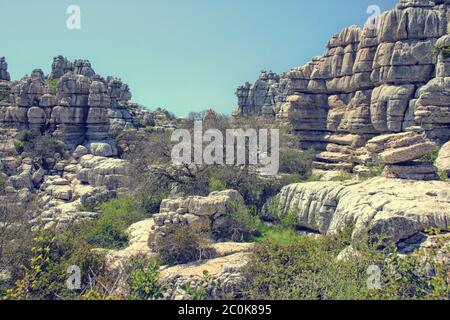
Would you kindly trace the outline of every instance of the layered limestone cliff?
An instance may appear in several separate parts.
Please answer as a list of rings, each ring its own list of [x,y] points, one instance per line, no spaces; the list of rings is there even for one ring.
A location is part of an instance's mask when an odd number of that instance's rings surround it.
[[[365,148],[367,141],[380,135],[401,133],[411,131],[424,135],[439,146],[450,140],[450,57],[445,52],[450,45],[450,2],[446,0],[402,0],[395,9],[383,13],[379,21],[379,28],[363,28],[352,26],[344,29],[330,40],[325,54],[315,58],[304,66],[279,75],[272,72],[263,72],[254,84],[247,84],[237,89],[238,106],[235,116],[260,115],[275,118],[291,125],[301,141],[300,148],[307,149],[312,147],[318,150],[316,169],[353,171],[355,167],[367,167],[372,160]]]
[[[83,212],[83,208],[94,206],[116,196],[118,192],[127,188],[127,182],[130,165],[127,161],[120,159],[118,150],[122,149],[115,144],[119,133],[136,131],[150,126],[156,130],[173,128],[175,124],[169,117],[168,113],[160,109],[152,112],[130,102],[131,94],[128,86],[118,78],[112,77],[103,78],[95,73],[89,61],[79,59],[72,62],[59,55],[53,61],[51,74],[47,75],[41,70],[37,69],[19,81],[11,81],[5,57],[0,58],[0,178],[2,189],[0,201],[7,203],[28,205],[35,199],[39,199],[39,207],[26,214],[32,224],[43,224],[47,227],[53,226],[62,227],[74,221],[90,220],[96,217],[97,213]],[[50,144],[62,142],[62,150],[51,150],[52,154],[37,154],[31,150],[22,150],[17,146],[25,143],[34,144],[37,138],[50,137],[43,143]],[[25,135],[31,141],[22,141]]]
[[[18,131],[26,129],[31,131],[35,134],[48,133],[64,142],[66,146],[73,149],[78,145],[84,144],[89,147],[91,143],[105,142],[111,145],[112,153],[116,152],[113,138],[121,131],[128,127],[153,125],[152,119],[149,112],[138,108],[130,102],[131,94],[128,85],[122,82],[120,78],[110,77],[104,78],[96,74],[88,60],[76,60],[72,62],[61,56],[57,56],[53,61],[51,74],[45,75],[41,69],[34,70],[31,74],[18,81],[10,81],[10,77],[7,71],[7,65],[4,58],[0,58],[0,127],[2,131],[2,137],[13,137]],[[4,145],[2,151],[11,151],[11,145]]]

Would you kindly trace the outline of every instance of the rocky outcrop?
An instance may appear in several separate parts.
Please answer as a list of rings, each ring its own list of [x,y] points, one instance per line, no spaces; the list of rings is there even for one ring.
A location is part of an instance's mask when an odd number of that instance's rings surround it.
[[[47,227],[62,227],[72,222],[94,219],[97,214],[83,212],[83,208],[94,207],[124,191],[128,186],[129,163],[120,159],[116,139],[121,134],[126,138],[125,132],[145,133],[144,128],[150,126],[156,130],[164,131],[175,127],[175,117],[162,109],[151,112],[131,102],[130,88],[121,79],[114,77],[102,77],[96,74],[90,62],[86,60],[76,60],[72,62],[61,56],[54,58],[51,74],[47,75],[40,69],[34,70],[31,74],[18,81],[11,81],[4,57],[0,58],[0,163],[1,177],[8,185],[10,198],[20,198],[24,205],[30,204],[34,194],[39,200],[39,207],[30,213],[32,225],[42,224]],[[25,150],[24,145],[32,145],[42,137],[47,137],[40,149],[49,148],[54,154],[41,155],[29,148]],[[47,144],[58,144],[62,147],[54,150]]]
[[[448,31],[448,15],[450,4],[446,1],[430,1],[402,0],[395,9],[382,13],[378,29],[353,26],[344,29],[330,40],[325,54],[314,58],[307,64],[280,75],[263,72],[254,84],[247,84],[237,90],[239,108],[235,116],[250,115],[270,116],[291,125],[299,138],[301,149],[316,148],[318,155],[314,165],[316,169],[353,171],[355,167],[365,164],[359,156],[366,152],[360,149],[375,136],[404,132],[413,127],[420,127],[429,139],[440,145],[450,140],[449,95],[449,58],[444,49],[450,46]]]
[[[196,230],[209,234],[213,237],[221,236],[225,233],[230,222],[230,216],[238,206],[244,206],[244,201],[241,195],[236,190],[225,190],[227,191],[215,192],[206,197],[193,196],[193,197],[169,199],[163,200],[160,207],[160,213],[154,215],[155,225],[154,229],[156,235],[163,233],[168,226],[175,225],[188,225]],[[158,241],[157,235],[154,240],[156,246]]]
[[[191,300],[195,297],[190,296],[188,288],[195,289],[199,289],[201,285],[206,291],[206,299],[238,299],[246,280],[242,275],[241,271],[251,259],[251,250],[253,246],[250,244],[237,244],[231,243],[226,245],[233,247],[233,250],[222,252],[223,256],[204,261],[199,262],[186,265],[181,265],[162,269],[160,277],[161,283],[170,290],[166,293],[167,299],[176,300]],[[204,278],[207,273],[207,279]]]
[[[163,225],[187,223],[194,228],[203,222],[202,217],[211,222],[212,217],[220,218],[227,214],[231,202],[242,201],[242,197],[234,190],[213,193],[207,197],[196,197],[169,199],[163,201],[161,207],[162,213],[157,214],[150,218],[131,225],[126,231],[129,237],[129,242],[126,248],[118,250],[95,249],[105,255],[108,268],[112,271],[121,271],[118,288],[114,294],[126,296],[128,290],[126,282],[126,274],[123,273],[126,269],[129,262],[135,257],[144,257],[148,259],[156,258],[157,254],[154,250],[153,240],[157,234],[163,231]],[[186,264],[171,266],[162,266],[160,270],[160,283],[164,289],[164,298],[174,300],[187,300],[192,299],[188,288],[197,289],[204,285],[208,299],[238,298],[245,281],[241,274],[242,269],[250,261],[253,243],[215,242],[211,240],[210,245],[212,255],[207,259]],[[211,232],[211,225],[201,225],[207,227]]]
[[[0,127],[9,129],[7,133],[11,138],[20,130],[29,129],[35,134],[46,132],[63,141],[67,147],[72,148],[82,144],[100,143],[109,144],[112,151],[110,155],[114,155],[115,145],[114,137],[125,129],[140,127],[147,125],[142,119],[152,118],[151,113],[130,103],[131,95],[129,87],[118,78],[112,77],[103,78],[96,74],[88,60],[76,60],[72,62],[61,56],[57,56],[54,60],[51,73],[47,76],[39,69],[34,70],[30,76],[25,77],[19,81],[10,81],[6,63],[3,57],[0,62],[0,102]],[[134,117],[138,113],[140,117]]]
[[[441,149],[435,164],[438,169],[447,173],[448,177],[450,177],[450,142],[447,142]]]
[[[8,70],[8,66],[6,62],[4,57],[0,57],[0,81],[2,80],[6,81],[10,81],[10,76]]]
[[[287,95],[287,78],[285,74],[281,75],[281,76],[271,71],[262,71],[259,76],[259,79],[253,84],[247,83],[237,89],[236,94],[238,98],[238,110],[236,111],[236,115],[254,114],[262,114],[270,116],[274,116],[278,111],[282,103],[285,102],[285,98]]]
[[[450,183],[437,181],[413,181],[379,178],[365,181],[333,182],[314,182],[290,185],[282,189],[279,195],[279,206],[280,214],[285,214],[290,211],[296,213],[298,225],[324,234],[333,234],[347,227],[352,226],[352,233],[353,245],[357,246],[360,241],[367,241],[372,235],[396,243],[402,240],[407,239],[431,227],[437,228],[444,231],[449,231],[450,221]]]
[[[384,177],[417,180],[439,180],[438,170],[433,163],[423,160],[426,155],[432,152],[437,148],[436,144],[428,140],[424,135],[413,132],[407,132],[403,133],[386,135],[379,136],[368,141],[366,147],[370,154],[373,161],[378,164],[386,166],[383,173]]]

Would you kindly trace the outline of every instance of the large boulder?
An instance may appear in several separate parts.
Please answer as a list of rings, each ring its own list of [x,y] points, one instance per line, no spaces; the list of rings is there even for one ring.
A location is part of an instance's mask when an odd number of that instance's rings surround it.
[[[165,228],[172,225],[188,225],[202,232],[205,232],[213,236],[222,236],[226,230],[227,226],[230,221],[231,214],[240,206],[245,206],[242,196],[236,190],[227,190],[219,192],[214,192],[206,197],[195,196],[183,198],[167,199],[162,201],[160,208],[160,213],[154,215],[155,226],[160,232],[164,232]]]
[[[447,173],[448,174],[450,178],[450,142],[447,142],[441,149],[435,164],[438,169],[443,171]]]
[[[293,211],[296,215],[298,225],[325,234],[334,234],[350,226],[353,228],[352,238],[355,245],[369,236],[386,237],[386,240],[396,243],[401,240],[407,239],[422,231],[432,227],[445,231],[449,231],[450,208],[450,183],[438,181],[415,181],[380,178],[376,178],[367,181],[335,182],[314,182],[289,185],[282,189],[279,195],[279,210],[282,215]]]

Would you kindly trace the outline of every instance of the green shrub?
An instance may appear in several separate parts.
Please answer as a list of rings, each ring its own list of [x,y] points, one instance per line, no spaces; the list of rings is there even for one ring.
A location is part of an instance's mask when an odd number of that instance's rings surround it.
[[[151,300],[158,299],[162,298],[165,290],[159,283],[159,267],[158,263],[154,260],[147,262],[143,259],[135,258],[130,263],[132,269],[129,277],[127,282],[129,289],[128,300]]]
[[[272,198],[267,202],[267,205],[266,215],[265,219],[276,223],[280,227],[287,229],[291,229],[297,227],[298,221],[297,214],[295,210],[290,210],[285,213],[281,212],[279,206],[279,198],[280,197],[276,196]]]
[[[342,172],[337,176],[332,178],[330,181],[341,182],[350,180],[354,178],[355,177],[351,174],[346,172]]]
[[[64,154],[65,148],[65,144],[61,141],[58,140],[47,133],[42,135],[34,135],[28,130],[22,130],[16,137],[14,141],[14,145],[16,152],[21,153],[26,152],[31,153],[32,157],[37,158],[46,169],[47,167],[46,158],[53,158],[56,153]]]
[[[130,225],[143,219],[145,215],[137,207],[130,198],[120,198],[116,199],[113,199],[101,205],[101,214],[99,219],[92,223],[86,232],[85,239],[92,245],[103,248],[112,249],[119,249],[125,247],[128,242],[128,237],[126,233],[126,230]]]
[[[226,185],[219,179],[213,176],[209,178],[209,192],[219,191],[223,191],[227,189]]]
[[[46,85],[48,85],[50,89],[52,94],[56,94],[57,90],[57,88],[59,80],[57,79],[48,79],[45,81]]]
[[[96,280],[101,278],[106,272],[104,261],[103,257],[93,252],[91,247],[79,239],[79,228],[73,229],[69,229],[61,233],[53,230],[39,231],[34,237],[32,246],[27,254],[28,258],[21,266],[14,266],[20,271],[21,275],[16,281],[13,287],[10,287],[2,298],[6,300],[43,300],[78,299],[80,294],[89,288],[93,288]],[[67,271],[70,266],[79,266],[81,273],[81,286],[79,290],[70,290],[67,286],[68,275]]]
[[[186,294],[190,295],[190,300],[197,301],[206,300],[208,297],[209,290],[211,290],[214,286],[214,281],[213,283],[212,278],[210,275],[206,270],[205,272],[204,270],[202,279],[198,283],[194,285],[188,284],[185,290]]]
[[[440,55],[441,53],[445,59],[446,59],[450,58],[450,47],[448,46],[435,46],[435,49],[434,47],[436,54]]]
[[[44,159],[46,158],[53,157],[56,153],[63,154],[65,150],[65,144],[61,141],[53,137],[49,134],[46,134],[37,136],[33,140],[33,148],[30,150],[33,154],[33,156]]]
[[[182,226],[178,225],[174,225],[167,228],[164,232],[164,236],[158,239],[156,243],[156,250],[159,262],[163,265],[170,265],[185,264],[190,262],[199,261],[205,258],[211,257],[215,254],[213,249],[211,249],[204,235],[200,232],[187,225]]]
[[[367,167],[368,167],[369,171],[368,173],[360,174],[359,176],[362,180],[366,180],[372,178],[378,177],[382,175],[384,168],[382,165],[369,164]]]
[[[258,231],[259,226],[260,222],[259,217],[254,210],[246,208],[244,205],[238,202],[233,202],[229,204],[230,210],[229,214],[225,223],[223,223],[220,227],[215,229],[213,236],[217,239],[225,240],[229,240],[235,242],[242,242],[249,241]]]
[[[438,173],[441,181],[447,181],[445,180],[449,179],[449,175],[448,175],[447,171],[443,170],[439,170],[439,172]]]
[[[26,152],[24,151],[29,151],[33,144],[33,136],[30,130],[21,130],[16,136],[13,143],[14,143],[15,150],[19,153]]]
[[[302,151],[294,149],[285,149],[280,151],[280,172],[284,173],[295,174],[300,175],[303,179],[307,179],[311,175],[312,169],[312,164],[314,160],[315,156],[313,150],[307,151]]]
[[[432,163],[435,163],[439,155],[440,149],[441,148],[437,148],[435,149],[424,156],[422,159],[424,161]]]
[[[450,268],[442,259],[436,259],[436,250],[430,252],[420,251],[408,256],[399,255],[394,249],[388,248],[383,251],[375,250],[375,246],[359,246],[359,254],[350,256],[342,260],[337,259],[338,254],[350,244],[350,231],[345,231],[337,236],[329,236],[313,237],[300,234],[291,229],[275,228],[266,228],[256,247],[251,262],[244,268],[245,286],[244,292],[247,299],[281,300],[346,300],[391,299],[399,300],[412,299],[449,299],[448,275]],[[380,286],[373,288],[368,287],[370,274],[367,270],[375,265],[380,271]],[[433,270],[434,275],[429,273],[429,269]]]
[[[153,126],[148,126],[144,128],[144,131],[148,133],[154,133],[155,131],[155,127]]]

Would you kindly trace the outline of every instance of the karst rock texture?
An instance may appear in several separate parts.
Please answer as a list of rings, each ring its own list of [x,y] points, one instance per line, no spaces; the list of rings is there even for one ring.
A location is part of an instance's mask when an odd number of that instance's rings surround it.
[[[112,77],[104,78],[96,74],[89,61],[85,60],[76,60],[72,62],[61,56],[54,58],[50,75],[45,75],[41,69],[34,70],[31,74],[18,81],[10,81],[5,58],[0,58],[0,127],[4,137],[13,137],[18,131],[26,129],[31,131],[35,134],[48,133],[64,142],[67,147],[74,148],[79,145],[93,146],[96,150],[100,149],[98,143],[109,144],[108,150],[101,151],[101,155],[107,154],[110,156],[114,155],[115,149],[114,137],[125,128],[151,124],[151,117],[146,110],[137,108],[136,104],[130,103],[131,95],[128,85],[118,78]]]
[[[352,225],[352,239],[355,246],[361,241],[368,241],[373,236],[395,243],[414,237],[419,233],[432,227],[448,231],[450,226],[450,183],[439,181],[416,181],[382,178],[382,177],[365,181],[329,182],[314,182],[289,185],[283,188],[279,196],[279,210],[282,215],[288,212],[294,212],[299,226],[324,234],[335,234]]]
[[[130,143],[129,139],[118,139],[123,132],[127,132],[128,136],[133,136],[133,131],[145,135],[146,126],[158,131],[162,131],[175,127],[170,114],[162,108],[152,112],[131,102],[131,95],[128,85],[116,77],[102,77],[96,74],[90,62],[86,60],[76,60],[72,62],[61,56],[54,58],[50,74],[46,76],[41,69],[34,70],[31,74],[18,81],[12,81],[8,71],[8,66],[5,58],[0,56],[0,179],[4,188],[0,195],[0,200],[5,203],[29,205],[34,198],[39,200],[39,207],[28,214],[33,225],[42,224],[46,227],[62,228],[73,221],[93,220],[98,214],[90,212],[84,212],[82,208],[91,208],[115,196],[128,188],[130,163],[120,158],[118,140],[123,144]],[[37,138],[48,137],[43,143],[48,146],[51,154],[36,154],[36,150],[26,150],[22,147],[27,144],[35,145]],[[61,145],[61,150],[51,147],[55,143]],[[41,146],[41,150],[47,146]]]
[[[450,0],[402,0],[395,8],[383,13],[376,24],[368,24],[363,28],[351,26],[332,37],[328,44],[326,53],[313,59],[303,67],[298,67],[282,74],[263,71],[255,84],[247,83],[237,89],[238,107],[235,116],[262,116],[274,118],[291,126],[300,139],[300,148],[307,149],[312,147],[318,150],[315,168],[325,170],[357,171],[366,168],[371,158],[366,156],[365,144],[371,139],[380,135],[395,134],[409,131],[422,133],[439,146],[450,140],[450,56],[447,51],[450,46]]]

